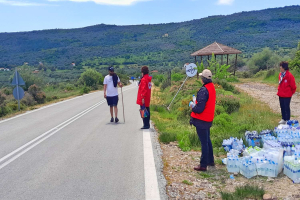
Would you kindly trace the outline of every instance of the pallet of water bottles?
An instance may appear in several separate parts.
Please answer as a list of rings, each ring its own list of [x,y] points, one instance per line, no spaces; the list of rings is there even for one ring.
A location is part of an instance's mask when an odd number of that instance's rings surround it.
[[[280,172],[284,169],[284,173],[295,183],[300,183],[300,131],[299,122],[296,120],[291,120],[285,125],[280,125],[273,130],[264,130],[259,133],[255,131],[246,131],[245,136],[245,141],[237,138],[231,138],[224,140],[222,145],[227,152],[227,158],[223,159],[223,163],[227,165],[228,172],[233,173],[240,173],[247,178],[251,178],[256,175],[272,177],[277,177]],[[249,147],[247,149],[243,143],[247,143]],[[243,158],[239,156],[243,154]]]

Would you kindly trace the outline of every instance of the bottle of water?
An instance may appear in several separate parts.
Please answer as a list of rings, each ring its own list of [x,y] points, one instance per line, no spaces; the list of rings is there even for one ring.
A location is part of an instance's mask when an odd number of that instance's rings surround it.
[[[193,101],[195,105],[196,103],[196,98],[194,94],[193,96]]]
[[[189,106],[190,108],[192,106],[193,109],[195,107],[195,103],[192,101],[190,101]]]

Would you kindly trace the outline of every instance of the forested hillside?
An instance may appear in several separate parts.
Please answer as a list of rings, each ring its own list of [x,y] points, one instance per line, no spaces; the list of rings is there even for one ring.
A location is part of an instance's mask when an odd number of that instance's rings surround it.
[[[41,62],[53,69],[65,69],[72,68],[71,63],[75,61],[77,68],[87,63],[94,64],[90,61],[97,59],[97,64],[103,65],[106,64],[125,65],[132,64],[145,64],[158,67],[170,65],[171,62],[175,65],[183,63],[194,58],[189,57],[191,53],[215,41],[225,44],[243,51],[243,56],[249,56],[265,47],[270,47],[273,51],[282,48],[295,48],[300,38],[300,6],[291,6],[288,7],[238,13],[227,16],[215,16],[179,23],[174,23],[151,25],[119,26],[102,24],[84,28],[62,30],[62,29],[38,31],[14,33],[0,33],[0,67],[12,67],[22,65],[26,62],[33,66],[37,66]]]

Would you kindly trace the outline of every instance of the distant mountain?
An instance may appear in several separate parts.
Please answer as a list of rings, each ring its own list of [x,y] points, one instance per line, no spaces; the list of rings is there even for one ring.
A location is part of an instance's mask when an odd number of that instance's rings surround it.
[[[241,50],[247,56],[259,50],[264,47],[270,47],[271,49],[286,48],[295,48],[300,38],[300,6],[289,6],[289,7],[269,9],[259,11],[243,12],[225,16],[215,16],[179,23],[174,23],[151,25],[142,25],[126,26],[106,25],[102,24],[78,29],[59,29],[27,32],[11,33],[0,33],[0,67],[11,67],[15,65],[22,65],[25,61],[32,65],[38,65],[40,61],[50,66],[62,69],[70,67],[73,61],[78,65],[84,61],[93,59],[97,57],[106,58],[106,63],[108,58],[117,58],[124,60],[117,64],[123,64],[133,56],[137,56],[134,63],[158,66],[162,63],[174,62],[172,63],[184,62],[189,59],[192,60],[189,54],[215,41]],[[109,60],[114,63],[114,59]]]

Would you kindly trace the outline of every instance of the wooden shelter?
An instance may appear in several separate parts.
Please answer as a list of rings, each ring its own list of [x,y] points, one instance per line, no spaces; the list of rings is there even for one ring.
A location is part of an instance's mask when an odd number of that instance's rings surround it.
[[[195,63],[197,63],[197,56],[200,56],[202,63],[202,57],[204,56],[208,56],[208,60],[212,54],[214,54],[216,59],[217,54],[218,55],[221,55],[221,64],[223,64],[223,55],[227,55],[227,66],[228,64],[229,54],[235,54],[236,56],[235,64],[234,69],[234,75],[235,75],[237,60],[237,55],[242,53],[242,52],[238,50],[227,46],[216,42],[213,43],[191,54],[191,56],[194,56],[195,58]]]

